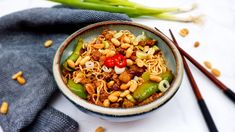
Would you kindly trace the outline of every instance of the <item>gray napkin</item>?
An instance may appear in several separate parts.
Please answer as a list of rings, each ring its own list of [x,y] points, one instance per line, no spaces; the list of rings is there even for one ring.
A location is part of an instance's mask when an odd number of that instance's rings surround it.
[[[73,132],[78,130],[78,124],[72,119],[66,115],[52,108],[47,106],[49,99],[57,89],[57,85],[53,79],[52,70],[52,62],[56,49],[67,36],[80,28],[92,23],[109,20],[131,20],[125,15],[108,13],[106,12],[101,12],[85,10],[78,10],[63,8],[35,8],[11,14],[0,18],[0,104],[4,101],[9,102],[9,110],[7,115],[0,115],[0,125],[5,132],[28,131],[32,131],[36,132],[40,131],[47,132]],[[11,76],[20,70],[24,72],[23,76],[28,82],[22,86],[15,81],[11,79]],[[45,48],[43,44],[48,39],[53,40],[53,45],[49,48]]]

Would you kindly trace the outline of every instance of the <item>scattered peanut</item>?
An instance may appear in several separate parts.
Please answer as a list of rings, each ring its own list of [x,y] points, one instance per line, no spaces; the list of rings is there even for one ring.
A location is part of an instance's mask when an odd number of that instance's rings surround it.
[[[8,110],[8,103],[4,101],[1,106],[0,111],[1,114],[7,114]]]
[[[131,80],[131,84],[129,90],[129,91],[134,92],[136,89],[138,85],[136,81],[135,80]]]
[[[182,28],[184,29],[181,29],[179,33],[182,37],[186,37],[189,33],[189,30],[186,28]]]
[[[110,88],[112,88],[113,84],[114,86],[114,81],[111,81],[107,83],[107,87]]]
[[[12,79],[14,80],[18,79],[16,78],[23,75],[23,73],[24,72],[20,71],[18,72],[12,76]]]
[[[132,46],[128,48],[126,52],[126,58],[130,58],[133,52],[133,46]]]
[[[130,47],[131,45],[127,43],[123,43],[122,45],[121,43],[121,48],[126,49]]]
[[[104,132],[105,131],[103,127],[99,126],[100,127],[96,128],[95,132]]]
[[[125,60],[127,61],[127,66],[129,66],[133,65],[133,61],[130,59]]]
[[[88,94],[93,95],[95,93],[95,89],[93,85],[88,83],[88,84],[85,85],[85,88],[88,93]]]
[[[22,76],[18,76],[17,78],[17,82],[22,85],[23,85],[27,82],[26,81]]]
[[[204,65],[207,67],[205,68],[212,69],[212,64],[208,61],[204,61]]]
[[[150,80],[154,81],[159,83],[162,79],[160,76],[154,75],[150,75]]]
[[[143,67],[144,65],[144,63],[141,59],[137,58],[136,61],[137,66],[139,67]]]
[[[107,99],[105,99],[103,103],[103,104],[105,107],[109,107],[110,105],[110,101]]]
[[[90,60],[90,56],[85,56],[82,60],[81,58],[80,65],[84,65],[86,62]]]
[[[109,50],[111,51],[107,52],[106,57],[112,57],[117,53],[115,51]]]
[[[214,76],[219,77],[221,74],[221,72],[217,69],[213,68],[211,71]]]
[[[48,40],[44,42],[44,46],[45,48],[49,48],[53,43],[53,41],[52,40]]]
[[[120,94],[120,97],[126,97],[129,93],[130,95],[130,91],[128,90],[126,90]]]
[[[69,67],[74,69],[75,67],[75,65],[74,61],[69,59],[68,61],[67,59],[67,63]]]
[[[97,49],[101,49],[104,48],[104,44],[94,44],[93,47]]]
[[[199,47],[200,44],[197,40],[194,44],[195,49],[196,48]]]
[[[120,44],[120,43],[116,38],[112,38],[111,41],[115,46],[119,46]]]

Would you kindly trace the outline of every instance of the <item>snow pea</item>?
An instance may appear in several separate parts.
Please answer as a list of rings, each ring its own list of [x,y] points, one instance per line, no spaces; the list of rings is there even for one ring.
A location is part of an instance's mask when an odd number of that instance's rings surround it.
[[[88,98],[87,97],[87,94],[83,85],[82,84],[76,83],[71,79],[69,79],[67,85],[71,91],[80,97],[84,99]]]
[[[78,58],[80,55],[80,51],[82,47],[83,43],[83,40],[81,39],[79,39],[77,43],[76,47],[71,55],[67,58],[63,64],[63,66],[66,70],[71,71],[72,71],[74,70],[70,68],[67,63],[67,60],[71,60],[75,62]]]

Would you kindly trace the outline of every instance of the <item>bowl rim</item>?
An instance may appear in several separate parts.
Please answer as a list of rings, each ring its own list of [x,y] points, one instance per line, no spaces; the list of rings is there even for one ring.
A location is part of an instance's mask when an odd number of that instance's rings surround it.
[[[154,29],[141,24],[129,21],[102,21],[104,22],[100,22],[92,24],[78,30],[64,40],[60,46],[58,48],[55,54],[53,62],[53,72],[54,78],[60,90],[64,95],[65,96],[75,104],[82,108],[92,112],[104,115],[120,116],[124,116],[137,115],[143,113],[149,112],[155,109],[164,104],[170,99],[174,96],[177,91],[178,90],[183,78],[183,65],[181,56],[178,50],[170,39],[160,31]],[[146,30],[156,35],[162,39],[168,46],[173,54],[176,62],[176,75],[168,91],[164,93],[165,94],[156,100],[146,105],[129,108],[109,108],[100,106],[93,104],[90,103],[76,95],[71,91],[69,89],[66,85],[62,79],[62,76],[60,68],[60,59],[62,55],[64,50],[74,38],[88,30],[92,30],[96,28],[101,26],[105,26],[106,25],[127,25],[132,26]]]

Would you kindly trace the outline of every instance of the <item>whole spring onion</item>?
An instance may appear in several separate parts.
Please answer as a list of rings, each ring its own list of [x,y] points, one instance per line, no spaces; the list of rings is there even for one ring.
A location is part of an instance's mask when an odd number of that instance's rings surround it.
[[[162,19],[174,21],[189,22],[193,22],[199,20],[198,17],[187,16],[187,17],[177,17],[177,13],[181,13],[186,12],[193,10],[196,6],[194,4],[187,7],[178,7],[160,8],[156,8],[144,6],[134,2],[131,2],[127,0],[48,0],[51,1],[57,2],[71,7],[82,9],[94,10],[111,12],[116,13],[122,13],[126,14],[130,17],[148,16],[160,19]]]

